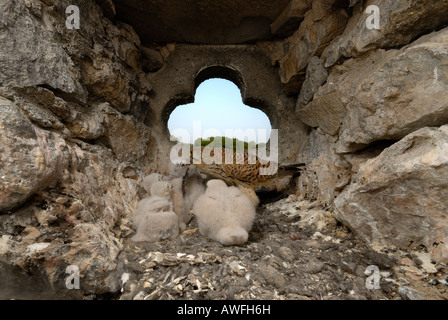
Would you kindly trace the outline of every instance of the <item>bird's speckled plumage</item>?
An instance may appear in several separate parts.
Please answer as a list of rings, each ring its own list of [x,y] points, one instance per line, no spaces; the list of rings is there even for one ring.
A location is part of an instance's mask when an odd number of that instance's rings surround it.
[[[257,204],[258,200],[255,193],[257,187],[273,185],[278,179],[289,175],[293,175],[299,173],[304,164],[282,165],[265,161],[254,155],[248,152],[240,152],[229,149],[221,148],[215,148],[210,151],[210,159],[214,158],[214,152],[221,152],[222,160],[218,163],[214,163],[209,164],[204,161],[204,156],[198,159],[198,154],[204,152],[204,146],[200,150],[196,149],[192,152],[192,162],[198,169],[214,178],[221,179],[231,186],[237,186]],[[262,175],[260,170],[263,168],[266,174]]]

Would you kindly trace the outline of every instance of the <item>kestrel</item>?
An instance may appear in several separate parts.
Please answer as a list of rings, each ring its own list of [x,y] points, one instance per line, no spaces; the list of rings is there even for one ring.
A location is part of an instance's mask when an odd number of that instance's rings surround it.
[[[300,173],[301,169],[306,165],[302,163],[289,165],[280,165],[276,162],[263,160],[254,154],[246,151],[244,152],[218,147],[213,148],[195,147],[191,153],[190,163],[194,164],[200,171],[214,178],[223,180],[228,186],[236,186],[251,199],[255,206],[258,206],[259,200],[256,194],[255,189],[262,186],[273,186],[278,179]],[[217,158],[213,157],[217,151]]]

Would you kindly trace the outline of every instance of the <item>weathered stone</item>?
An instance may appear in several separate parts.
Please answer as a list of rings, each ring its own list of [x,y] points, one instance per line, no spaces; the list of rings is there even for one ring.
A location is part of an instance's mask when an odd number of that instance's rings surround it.
[[[446,97],[447,78],[445,64],[447,57],[446,45],[448,28],[422,38],[401,50],[378,51],[362,58],[348,60],[342,65],[333,67],[325,85],[319,88],[314,96],[314,100],[300,112],[304,122],[314,127],[318,126],[331,135],[340,131],[337,151],[343,153],[363,149],[375,141],[388,140],[398,140],[417,129],[427,126],[439,126],[447,122]]]
[[[57,117],[61,120],[66,120],[71,116],[69,103],[61,98],[56,96],[52,91],[42,87],[26,87],[24,88],[15,88],[14,93],[12,93],[11,98],[21,100],[38,105],[43,108],[47,109],[53,113]]]
[[[317,260],[312,260],[308,262],[304,268],[303,271],[307,273],[314,274],[321,272],[321,271],[325,266],[326,265],[322,262]]]
[[[0,4],[0,41],[2,50],[0,52],[0,86],[22,87],[31,86],[47,86],[71,94],[79,99],[84,100],[86,95],[80,81],[80,75],[69,55],[65,52],[61,43],[55,40],[57,32],[53,24],[54,19],[46,11],[42,11],[42,16],[30,13],[24,0],[4,1]]]
[[[118,241],[114,241],[112,235],[97,225],[86,223],[79,223],[73,229],[73,233],[72,242],[68,244],[52,244],[45,249],[44,255],[46,259],[45,270],[47,277],[53,280],[54,291],[69,294],[70,293],[65,284],[65,281],[68,276],[66,269],[69,265],[78,267],[80,277],[79,282],[80,286],[79,290],[74,290],[80,295],[85,292],[96,292],[99,294],[104,293],[115,292],[119,290],[119,276],[114,272],[117,267],[117,257],[122,246]]]
[[[290,248],[283,246],[284,247],[280,247],[278,250],[279,255],[286,261],[291,262],[293,262],[295,258],[295,254],[294,253]]]
[[[440,261],[448,261],[448,251],[446,246],[448,230],[448,202],[447,184],[448,178],[448,125],[440,128],[423,128],[407,136],[399,142],[384,150],[378,157],[364,163],[357,174],[353,178],[354,182],[340,194],[335,201],[337,218],[348,226],[365,241],[372,245],[394,245],[403,249],[417,246],[421,244],[425,245],[429,251],[434,253],[434,243],[440,244],[437,256],[433,254],[433,259]]]
[[[69,129],[73,137],[89,140],[97,139],[102,136],[105,132],[104,121],[104,116],[97,106],[90,108],[84,108],[78,107],[78,110],[72,110],[73,115],[69,122],[66,123],[67,128]]]
[[[151,90],[152,92],[152,86],[148,78],[149,78],[147,73],[146,75],[144,72],[141,72],[138,77],[139,79],[139,87],[142,93],[149,93]]]
[[[142,47],[140,50],[141,50],[142,58],[142,63],[141,61],[143,71],[146,72],[154,72],[158,70],[164,65],[164,61],[162,56],[160,52],[154,49]]]
[[[313,2],[312,0],[312,12],[311,10],[313,20],[315,21],[319,21],[326,17],[327,16],[332,14],[335,10],[335,8],[341,7],[341,5],[337,6],[337,0],[322,0],[318,1],[314,0]]]
[[[279,65],[279,62],[284,56],[287,51],[287,45],[282,41],[271,41],[267,42],[266,41],[262,42],[259,42],[255,45],[258,47],[265,53],[265,55],[269,57],[271,61],[271,64],[273,67]]]
[[[399,288],[399,293],[402,298],[406,300],[427,300],[426,295],[414,289],[408,287],[404,287],[404,286]]]
[[[11,101],[0,97],[0,125],[1,151],[0,153],[1,163],[0,179],[2,180],[0,198],[0,212],[4,212],[12,209],[22,204],[38,191],[43,189],[51,183],[56,181],[60,173],[67,165],[63,155],[66,145],[64,141],[50,133],[36,128],[31,124]]]
[[[301,110],[298,113],[302,122],[312,127],[319,127],[326,133],[330,135],[336,135],[338,132],[345,118],[347,112],[339,97],[339,93],[335,92],[332,92],[328,94],[317,98],[307,105]]]
[[[25,116],[33,123],[43,128],[54,129],[58,130],[64,128],[64,124],[47,108],[41,106],[41,105],[37,104],[24,100],[20,98],[16,98],[15,102]]]
[[[312,100],[314,95],[320,87],[324,84],[328,77],[328,73],[327,69],[323,67],[324,61],[318,57],[314,56],[310,61],[307,67],[306,72],[306,77],[302,87],[299,94],[296,106],[296,110],[300,110]]]
[[[314,15],[314,9],[307,13],[304,20],[297,31],[287,41],[289,44],[289,51],[280,61],[280,74],[282,83],[288,83],[296,77],[308,64],[311,58],[315,55],[319,56],[327,45],[337,36],[343,32],[346,23],[348,19],[347,15],[344,9],[339,9],[326,16],[319,20],[315,20]]]
[[[104,15],[105,16],[110,19],[112,20],[115,17],[116,13],[115,4],[114,6],[113,0],[95,0],[101,8]]]
[[[140,47],[140,40],[134,31],[131,27],[125,24],[119,24],[119,28],[113,25],[109,26],[110,38],[115,51],[115,55],[122,61],[132,68],[137,72],[140,70],[140,52],[138,48]]]
[[[447,66],[448,56],[448,29],[444,29],[438,32],[426,36],[407,47],[395,53],[391,58],[381,61],[371,73],[367,73],[357,87],[356,92],[346,106],[347,114],[341,131],[338,152],[355,151],[375,141],[382,140],[397,140],[418,129],[427,126],[439,126],[448,122],[448,70]],[[343,87],[343,83],[338,84]]]
[[[335,145],[337,138],[324,133],[319,127],[317,130],[312,130],[307,141],[302,150],[303,150],[296,160],[298,162],[303,162],[308,164],[307,168],[301,174],[298,180],[298,187],[301,194],[312,199],[322,199],[328,203],[333,203],[335,196],[340,193],[343,188],[350,182],[352,171],[351,165],[342,157],[335,153]]]
[[[99,57],[94,59],[94,61],[86,61],[82,67],[83,82],[86,84],[90,94],[98,99],[109,102],[113,107],[122,112],[126,112],[130,110],[131,104],[131,95],[133,91],[131,84],[132,78],[127,73],[123,73],[120,65],[111,61],[110,59]]]
[[[140,84],[149,92],[148,83],[139,84],[139,39],[130,27],[117,22],[116,26],[102,16],[94,1],[79,2],[82,20],[81,30],[68,30],[65,25],[65,8],[72,3],[68,0],[61,0],[56,4],[51,1],[8,1],[0,3],[0,40],[2,47],[0,58],[0,212],[11,214],[1,216],[0,242],[1,272],[7,275],[0,280],[1,297],[80,298],[87,293],[106,293],[119,291],[116,259],[121,246],[116,234],[126,237],[126,217],[132,213],[139,198],[138,183],[143,175],[142,170],[150,170],[151,156],[145,157],[151,145],[149,141],[150,130],[130,115],[124,116],[114,109],[90,100],[110,101],[120,110],[130,110],[132,101],[143,101],[145,97],[135,98]],[[80,270],[81,290],[68,291],[65,285],[67,265],[77,265]],[[132,139],[126,142],[126,131],[131,132]],[[134,167],[132,176],[124,169]],[[118,143],[127,144],[126,151]],[[86,89],[90,90],[88,102]]]
[[[124,115],[114,110],[107,104],[103,104],[98,107],[103,112],[105,131],[105,137],[117,159],[121,161],[137,161],[141,159],[146,155],[153,143],[153,138],[151,134],[151,129],[140,122],[138,122],[132,117],[128,115]]]
[[[325,56],[326,58],[326,67],[332,66],[342,57],[354,57],[373,49],[384,48],[392,48],[406,45],[419,36],[433,30],[439,26],[442,26],[448,22],[448,4],[446,0],[411,1],[408,0],[375,0],[367,2],[370,5],[377,5],[380,11],[380,30],[371,30],[366,27],[366,21],[371,13],[363,12],[368,6],[362,2],[358,3],[354,9],[354,13],[349,22],[342,36],[335,40],[326,50]]]

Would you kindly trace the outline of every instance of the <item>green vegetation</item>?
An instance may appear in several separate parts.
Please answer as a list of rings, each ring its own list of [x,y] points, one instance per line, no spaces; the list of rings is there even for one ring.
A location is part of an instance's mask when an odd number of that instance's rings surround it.
[[[266,143],[257,144],[253,141],[249,142],[242,141],[236,138],[218,137],[211,137],[207,139],[198,138],[193,144],[189,144],[191,148],[194,147],[200,146],[204,147],[209,145],[223,147],[232,149],[235,151],[239,147],[240,149],[243,144],[244,150],[264,148],[266,147]],[[176,142],[181,141],[177,137],[171,136],[171,141]],[[180,143],[183,145],[189,145],[186,143]]]
[[[236,138],[220,137],[211,137],[207,139],[198,139],[194,142],[194,146],[216,146],[228,148],[235,150],[237,150],[237,147],[241,148],[242,145],[245,150],[253,149],[257,149],[260,147],[265,147],[265,143],[257,145],[254,141],[248,142],[242,141]]]

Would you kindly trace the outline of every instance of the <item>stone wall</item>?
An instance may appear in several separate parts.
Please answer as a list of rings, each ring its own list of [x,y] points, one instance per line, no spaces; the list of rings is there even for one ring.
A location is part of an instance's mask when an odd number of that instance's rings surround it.
[[[128,231],[126,222],[140,198],[142,177],[158,168],[153,159],[157,139],[150,128],[138,119],[141,109],[148,105],[149,86],[142,67],[139,38],[130,26],[112,22],[104,16],[99,6],[92,1],[3,1],[0,5],[0,157],[0,269],[3,274],[12,274],[10,279],[3,277],[0,283],[0,292],[7,297],[13,291],[18,298],[33,294],[48,297],[65,287],[66,267],[73,264],[78,266],[87,286],[83,292],[105,293],[118,291],[119,282],[112,274],[117,268],[117,257],[121,247],[119,238]],[[67,5],[77,4],[83,14],[79,30],[68,30],[65,25]],[[62,290],[63,294],[82,294],[78,291]]]
[[[312,128],[302,153],[296,159],[308,163],[308,169],[299,180],[299,191],[305,195],[324,200],[335,208],[338,219],[374,247],[387,246],[409,249],[424,245],[431,253],[434,261],[448,261],[448,255],[446,170],[448,157],[445,132],[448,121],[448,64],[448,1],[352,1],[346,11],[334,10],[335,1],[313,1],[298,30],[281,44],[289,50],[272,51],[272,59],[280,64],[280,77],[286,86],[299,86],[301,90],[297,100],[296,111],[302,121]],[[370,30],[365,26],[369,15],[365,9],[370,5],[375,5],[381,10],[380,30]]]
[[[255,31],[247,44],[242,33],[237,44],[142,43],[134,28],[114,18],[117,11],[112,1],[38,0],[5,0],[0,6],[0,272],[11,274],[11,278],[0,280],[0,293],[13,292],[19,299],[27,292],[43,296],[63,292],[68,296],[116,292],[120,289],[118,257],[124,239],[131,234],[129,218],[144,191],[140,187],[143,177],[152,172],[167,173],[170,144],[167,123],[170,112],[180,104],[191,102],[200,82],[212,77],[226,77],[239,85],[245,103],[265,111],[280,134],[281,161],[308,163],[298,182],[297,192],[309,198],[323,200],[336,211],[337,218],[373,247],[388,246],[410,249],[424,244],[436,261],[448,261],[448,184],[448,130],[448,1],[390,0],[342,1],[338,0],[282,2],[283,13],[271,21],[271,32],[259,37]],[[85,285],[82,292],[65,290],[66,267],[73,264],[79,266]],[[65,8],[73,3],[81,9],[82,19],[79,30],[67,30]],[[369,15],[365,11],[368,5],[377,5],[381,13],[381,30],[368,30],[365,23]],[[196,39],[206,39],[202,33]]]

